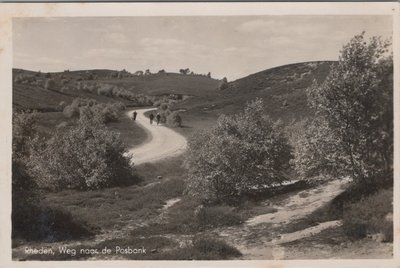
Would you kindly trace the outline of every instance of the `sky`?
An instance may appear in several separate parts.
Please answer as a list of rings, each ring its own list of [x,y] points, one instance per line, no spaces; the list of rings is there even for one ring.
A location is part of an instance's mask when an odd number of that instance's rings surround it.
[[[188,68],[196,73],[211,73],[213,77],[220,79],[226,77],[231,81],[269,68],[292,63],[319,60],[337,60],[342,46],[355,35],[365,31],[367,36],[381,36],[389,39],[392,34],[392,21],[390,16],[303,16],[217,16],[155,17],[77,17],[15,18],[13,22],[13,67],[44,72],[51,72],[67,70],[106,69],[135,71],[149,69],[154,73],[163,68],[168,72],[177,72],[183,68]]]

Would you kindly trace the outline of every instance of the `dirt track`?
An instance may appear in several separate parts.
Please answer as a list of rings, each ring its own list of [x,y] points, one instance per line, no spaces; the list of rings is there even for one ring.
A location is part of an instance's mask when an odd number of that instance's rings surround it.
[[[154,108],[149,109],[136,109],[137,115],[136,121],[131,121],[142,127],[148,133],[150,138],[148,139],[142,144],[136,147],[129,149],[129,153],[133,155],[133,164],[138,165],[149,162],[154,162],[170,156],[175,156],[181,153],[186,149],[187,143],[186,139],[181,135],[171,129],[161,125],[157,125],[155,121],[150,125],[149,119],[143,114],[148,111],[154,110]],[[125,114],[131,118],[132,114],[135,110],[130,110]]]

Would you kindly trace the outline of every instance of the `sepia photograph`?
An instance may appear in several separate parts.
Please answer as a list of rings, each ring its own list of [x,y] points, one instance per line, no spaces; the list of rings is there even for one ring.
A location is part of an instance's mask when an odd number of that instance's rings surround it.
[[[29,261],[196,260],[346,260],[393,259],[396,232],[394,226],[394,129],[395,123],[394,54],[399,32],[394,32],[397,17],[392,14],[262,14],[162,15],[149,13],[140,15],[68,15],[16,16],[12,18],[12,51],[11,55],[12,135],[10,139],[10,229],[12,262]]]

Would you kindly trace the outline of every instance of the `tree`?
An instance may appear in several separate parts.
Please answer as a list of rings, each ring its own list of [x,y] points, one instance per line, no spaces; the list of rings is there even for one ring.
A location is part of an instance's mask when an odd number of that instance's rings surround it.
[[[184,69],[180,69],[179,72],[184,75],[185,75],[189,74],[190,70],[191,69],[188,68]]]
[[[307,89],[307,93],[310,106],[315,110],[317,118],[310,125],[310,129],[306,132],[302,145],[305,149],[296,156],[297,168],[304,175],[314,175],[321,169],[332,175],[349,175],[359,182],[371,182],[377,179],[391,179],[392,175],[393,143],[393,82],[392,78],[393,70],[392,56],[387,56],[389,42],[383,42],[380,38],[374,37],[367,42],[363,33],[356,36],[347,44],[343,47],[338,63],[333,65],[329,74],[323,83],[319,85],[315,83]]]
[[[210,78],[211,78],[211,74],[212,73],[208,72],[207,77]]]
[[[217,125],[210,130],[206,130],[196,134],[193,138],[189,140],[187,157],[184,163],[188,169],[187,193],[194,196],[199,196],[209,201],[224,202],[231,200],[236,200],[244,193],[285,181],[286,177],[285,171],[288,167],[291,156],[290,148],[285,137],[282,133],[280,123],[273,123],[265,114],[262,100],[258,99],[248,104],[243,112],[232,116],[220,116]]]
[[[37,142],[36,113],[14,113],[12,122],[13,128],[12,151],[12,233],[13,237],[21,235],[25,237],[29,236],[28,230],[30,230],[32,210],[38,202],[37,185],[35,181],[29,173],[27,168],[27,164],[30,160],[31,152],[31,145]]]
[[[110,186],[115,186],[129,181],[135,182],[129,156],[125,156],[125,150],[122,142],[118,134],[109,130],[101,121],[94,111],[88,107],[82,107],[80,116],[77,125],[67,130],[56,130],[52,138],[48,140],[43,148],[39,148],[35,153],[31,167],[41,187],[57,190],[68,188],[73,188],[84,190],[98,189]]]
[[[220,90],[223,90],[227,88],[228,86],[228,81],[226,77],[224,77],[221,81],[221,83],[219,87]]]
[[[151,75],[151,73],[149,69],[146,69],[145,71],[145,75]]]
[[[139,70],[140,71],[137,71],[133,74],[137,76],[142,76],[143,75],[143,71]]]
[[[55,81],[52,79],[46,79],[45,85],[45,89],[48,90],[54,90],[55,85]]]
[[[172,111],[168,116],[166,120],[168,125],[174,127],[181,127],[182,125],[182,120],[181,116],[180,116],[178,111]]]
[[[162,69],[158,71],[159,74],[163,74],[167,72],[163,69]]]

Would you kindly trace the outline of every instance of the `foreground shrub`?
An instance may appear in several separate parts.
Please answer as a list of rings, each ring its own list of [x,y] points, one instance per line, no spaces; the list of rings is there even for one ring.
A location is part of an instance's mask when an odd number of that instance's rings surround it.
[[[349,237],[358,239],[366,237],[369,234],[383,234],[383,240],[388,242],[393,241],[393,221],[389,215],[393,213],[393,189],[385,189],[387,190],[382,190],[372,195],[366,197],[357,202],[345,205],[343,209],[343,227],[345,232]]]
[[[210,130],[201,132],[195,135],[189,142],[187,157],[185,164],[188,169],[187,193],[194,196],[200,196],[206,200],[218,202],[228,202],[238,200],[244,193],[253,191],[274,184],[283,182],[286,178],[285,170],[287,170],[291,156],[290,148],[286,139],[283,134],[279,123],[275,123],[265,116],[262,100],[259,99],[247,105],[243,113],[232,116],[222,116],[217,120],[217,125]]]
[[[33,178],[29,175],[25,166],[23,162],[13,157],[12,168],[12,237],[16,237],[26,239],[30,238],[30,234],[31,233],[27,232],[34,221],[31,216],[31,211],[36,209],[36,205],[38,201],[37,190],[37,186]]]
[[[193,242],[193,249],[196,254],[194,255],[194,259],[228,259],[234,257],[238,257],[242,254],[235,248],[227,244],[226,242],[212,238],[207,238],[201,237],[199,238],[195,238]]]
[[[13,224],[12,238],[21,238],[30,241],[54,242],[74,239],[78,239],[91,236],[95,233],[93,229],[85,223],[74,219],[71,214],[60,209],[48,208],[43,208],[39,206],[30,206],[24,210],[23,221],[19,220],[13,216]]]
[[[129,158],[124,156],[125,150],[118,134],[109,130],[88,107],[81,110],[81,116],[77,125],[67,130],[57,130],[52,138],[48,140],[43,148],[37,148],[34,155],[31,167],[39,181],[41,187],[56,190],[67,188],[73,188],[83,190],[95,189],[118,185],[127,181],[135,182]]]
[[[315,84],[307,89],[308,100],[311,107],[315,110],[317,117],[311,124],[303,145],[306,149],[296,155],[297,169],[302,173],[310,175],[323,171],[333,176],[350,176],[360,183],[371,183],[375,180],[391,179],[393,172],[393,61],[392,56],[388,54],[389,43],[374,37],[367,41],[363,33],[351,39],[349,43],[344,46],[337,64],[332,65],[330,73],[322,84]]]

